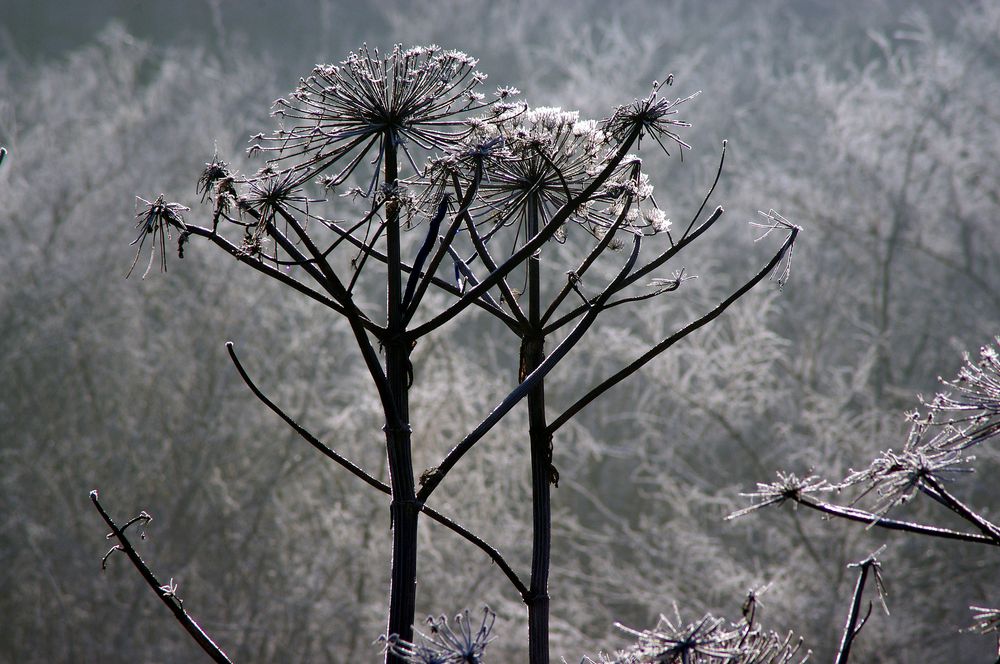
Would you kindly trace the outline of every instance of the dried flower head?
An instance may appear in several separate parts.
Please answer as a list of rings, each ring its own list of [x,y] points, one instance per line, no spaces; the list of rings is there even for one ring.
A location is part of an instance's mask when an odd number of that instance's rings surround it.
[[[490,126],[490,135],[501,138],[506,151],[486,163],[487,177],[480,188],[483,211],[490,210],[494,225],[515,225],[523,234],[528,232],[527,219],[532,210],[536,210],[540,228],[547,224],[553,214],[571,199],[578,197],[606,163],[608,144],[606,134],[592,121],[579,119],[579,114],[555,107],[525,108],[523,112]],[[588,204],[579,208],[572,220],[585,224],[596,222],[589,213],[592,206]]]
[[[485,648],[494,639],[490,635],[497,615],[488,607],[484,607],[484,614],[480,625],[474,633],[467,610],[453,618],[457,626],[453,629],[445,616],[434,617],[429,616],[426,621],[429,626],[430,635],[418,632],[421,642],[410,643],[394,637],[380,638],[388,650],[411,664],[480,664],[483,660]]]
[[[190,209],[176,203],[167,203],[162,194],[151,202],[140,197],[136,199],[136,223],[135,228],[139,230],[139,234],[130,246],[138,245],[135,258],[128,271],[126,277],[130,276],[138,261],[147,237],[152,237],[152,243],[149,262],[143,275],[144,279],[151,269],[155,257],[159,254],[161,270],[166,272],[166,241],[171,238],[170,228],[175,227],[185,231],[187,227],[183,220],[182,213]]]
[[[397,44],[385,55],[364,46],[338,65],[318,65],[309,78],[301,79],[297,89],[286,99],[277,100],[272,114],[287,122],[270,136],[258,135],[249,152],[265,152],[275,169],[294,173],[293,180],[297,185],[343,162],[338,172],[327,180],[328,186],[342,183],[374,149],[375,175],[367,191],[374,189],[379,168],[389,146],[402,148],[415,171],[419,171],[410,149],[414,145],[427,150],[448,148],[470,130],[458,115],[484,108],[489,104],[474,90],[486,79],[485,75],[475,71],[477,61],[463,53],[434,46],[406,49]]]
[[[514,228],[509,237],[511,252],[550,223],[552,219],[570,203],[569,215],[554,233],[555,241],[564,242],[570,221],[583,227],[596,237],[601,237],[617,222],[632,230],[643,223],[635,203],[640,196],[648,196],[653,189],[639,169],[639,162],[636,158],[625,159],[598,188],[598,176],[605,170],[614,151],[614,146],[605,131],[594,120],[582,120],[577,112],[554,107],[533,108],[521,103],[499,117],[476,119],[464,148],[442,157],[433,164],[430,173],[438,187],[450,187],[457,182],[464,188],[477,186],[477,200],[470,211],[483,241],[489,241],[504,228]]]
[[[868,486],[858,499],[859,500],[873,491],[878,495],[878,501],[871,511],[878,515],[883,515],[896,506],[910,501],[928,479],[942,480],[949,479],[948,474],[972,472],[970,468],[955,467],[970,460],[954,450],[935,450],[928,448],[917,449],[904,449],[901,453],[890,450],[883,451],[866,469],[852,473],[841,483],[842,487],[861,484]]]
[[[253,218],[247,227],[243,245],[244,250],[254,255],[261,250],[263,241],[267,236],[269,226],[280,220],[284,214],[294,211],[302,213],[308,217],[308,206],[311,201],[296,183],[291,172],[278,173],[266,166],[253,176],[240,180],[246,191],[239,199],[240,210]]]
[[[792,473],[777,471],[778,481],[771,483],[758,483],[756,492],[741,493],[740,496],[752,498],[755,502],[750,506],[732,513],[725,518],[731,520],[772,505],[780,505],[789,500],[796,502],[806,494],[827,491],[834,489],[827,481],[813,475],[801,478]]]
[[[1000,434],[1000,353],[996,347],[986,345],[980,348],[980,358],[976,360],[966,355],[964,366],[960,369],[956,378],[949,381],[941,380],[948,390],[938,394],[928,406],[931,415],[942,425],[950,427],[951,436],[948,441],[940,443],[956,449],[964,449],[984,442]],[[1000,336],[995,341],[1000,348]]]
[[[794,638],[792,632],[782,636],[774,632],[766,632],[752,625],[746,617],[736,624],[706,613],[700,620],[685,624],[678,615],[673,620],[662,615],[655,628],[640,631],[619,625],[615,625],[636,639],[636,643],[610,657],[605,656],[602,661],[615,664],[785,664],[807,661],[810,652],[800,653],[803,641]]]
[[[681,128],[690,127],[690,123],[677,119],[678,106],[696,97],[701,92],[696,92],[686,97],[671,100],[660,96],[663,87],[672,85],[673,79],[671,74],[662,82],[655,82],[649,95],[628,105],[619,106],[614,113],[605,123],[605,131],[619,141],[637,131],[639,142],[646,135],[650,135],[658,143],[665,153],[670,154],[665,142],[672,142],[682,149],[690,149],[690,145],[681,139],[676,130]]]
[[[201,201],[203,204],[214,198],[220,182],[228,178],[232,184],[230,169],[228,164],[219,158],[217,152],[213,157],[211,161],[205,164],[205,168],[197,183],[196,192],[201,195]]]
[[[789,231],[800,231],[801,227],[794,224],[772,209],[767,212],[758,211],[758,215],[764,218],[765,222],[750,222],[751,226],[762,229],[762,234],[755,238],[755,242],[762,240],[775,230],[779,229]],[[794,249],[794,243],[785,255],[781,266],[771,277],[776,280],[779,290],[783,287],[790,277],[792,256]]]

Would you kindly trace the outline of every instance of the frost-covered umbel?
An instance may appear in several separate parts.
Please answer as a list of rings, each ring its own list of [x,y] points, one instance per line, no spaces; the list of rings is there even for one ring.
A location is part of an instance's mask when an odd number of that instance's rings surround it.
[[[605,120],[581,119],[577,111],[564,111],[561,107],[536,107],[512,103],[495,110],[493,117],[479,117],[468,120],[472,131],[464,140],[461,148],[433,161],[430,172],[433,180],[444,186],[461,183],[463,187],[478,186],[478,201],[470,211],[484,241],[488,241],[504,227],[516,228],[510,239],[515,248],[533,235],[532,217],[541,228],[567,203],[597,184],[571,212],[569,219],[599,239],[611,228],[621,228],[629,232],[659,233],[670,230],[670,221],[652,198],[653,189],[637,155],[627,155],[609,172],[605,172],[622,140],[608,132],[608,126],[621,120],[616,116]],[[554,235],[557,241],[566,241],[567,226],[561,226]]]
[[[475,90],[487,77],[474,69],[478,61],[461,52],[433,46],[406,49],[397,45],[384,54],[364,46],[338,65],[318,65],[309,78],[301,79],[298,88],[286,98],[277,99],[273,115],[283,122],[271,136],[259,135],[251,150],[264,152],[275,169],[294,171],[296,181],[301,183],[328,171],[328,184],[340,184],[374,149],[376,172],[390,140],[410,159],[415,171],[419,170],[411,151],[412,145],[428,150],[444,150],[469,131],[457,115],[486,108],[485,95]]]
[[[653,629],[637,630],[617,625],[636,640],[634,644],[612,655],[603,655],[597,660],[584,660],[590,664],[801,664],[809,658],[809,651],[802,652],[802,641],[790,633],[783,635],[753,625],[753,612],[757,602],[752,592],[744,607],[744,619],[736,623],[708,614],[695,622],[685,623],[678,614],[672,618],[661,615],[658,624]]]
[[[484,660],[486,647],[495,637],[490,635],[497,616],[489,607],[484,607],[483,617],[479,626],[474,629],[468,611],[455,615],[453,628],[444,614],[438,617],[429,616],[425,621],[428,627],[429,634],[418,633],[419,638],[414,643],[392,638],[386,639],[386,649],[401,657],[408,664],[481,664]]]

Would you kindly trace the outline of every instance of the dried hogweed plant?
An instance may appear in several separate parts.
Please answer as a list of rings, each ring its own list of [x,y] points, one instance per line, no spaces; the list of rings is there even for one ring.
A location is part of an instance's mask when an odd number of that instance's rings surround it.
[[[982,346],[978,360],[967,356],[955,379],[941,381],[943,388],[933,399],[922,403],[923,411],[909,412],[910,429],[902,449],[885,449],[864,469],[849,472],[841,481],[832,483],[815,476],[799,478],[790,473],[778,472],[778,482],[758,484],[756,491],[742,495],[754,499],[751,505],[732,514],[727,518],[737,518],[764,508],[790,502],[833,516],[885,529],[964,542],[1000,546],[1000,527],[961,500],[949,487],[959,478],[974,472],[970,450],[994,440],[1000,434],[1000,342],[999,336],[995,346]],[[889,518],[888,513],[918,496],[924,496],[968,523],[973,530],[961,531],[918,522]],[[881,594],[881,578],[877,561],[874,555],[855,565],[862,568],[851,615],[855,617],[868,568],[872,569]],[[863,624],[846,627],[839,660],[846,662],[852,640]],[[981,632],[990,626],[991,609],[972,607]],[[822,499],[822,494],[855,492],[853,500],[844,505]],[[856,507],[865,500],[870,504],[867,510]]]
[[[397,45],[384,53],[364,46],[338,65],[320,65],[289,95],[273,104],[278,128],[252,137],[249,154],[266,162],[250,176],[234,171],[217,155],[207,164],[196,189],[208,211],[203,226],[180,217],[187,208],[156,198],[139,221],[163,260],[163,242],[173,228],[182,242],[197,237],[347,321],[383,408],[388,482],[384,482],[306,430],[258,387],[229,343],[229,355],[252,393],[315,449],[390,499],[392,557],[385,655],[387,662],[430,661],[426,645],[413,645],[417,568],[417,528],[420,514],[460,535],[495,563],[527,608],[529,661],[548,662],[549,568],[551,537],[550,491],[560,478],[552,462],[556,433],[576,414],[691,333],[708,324],[786,261],[799,229],[779,217],[769,217],[786,235],[762,267],[715,307],[642,351],[631,363],[584,391],[564,411],[552,413],[545,403],[546,378],[607,310],[675,292],[690,277],[674,266],[677,255],[716,226],[723,208],[703,214],[714,192],[718,174],[691,220],[678,233],[653,196],[655,175],[646,172],[639,151],[644,138],[658,148],[689,149],[678,133],[689,124],[678,116],[692,96],[669,98],[671,78],[655,84],[649,95],[614,109],[604,120],[587,120],[557,108],[528,106],[510,86],[483,93],[486,77],[468,55],[434,46],[408,49]],[[415,473],[411,445],[421,443],[420,432],[411,430],[409,391],[417,389],[410,356],[416,344],[476,306],[508,329],[519,353],[508,393],[432,467]],[[531,464],[532,560],[526,581],[491,543],[432,507],[433,493],[483,437],[524,402],[530,427],[522,435]],[[438,640],[458,639],[481,654],[489,639],[463,631],[451,633],[442,622],[431,625]],[[384,307],[367,304],[357,294],[384,291]],[[559,253],[546,249],[551,240],[565,245]],[[446,298],[425,297],[432,288]]]

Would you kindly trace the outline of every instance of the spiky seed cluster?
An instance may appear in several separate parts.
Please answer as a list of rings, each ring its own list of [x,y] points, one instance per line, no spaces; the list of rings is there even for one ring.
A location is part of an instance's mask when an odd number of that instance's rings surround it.
[[[607,165],[616,145],[598,121],[580,119],[579,114],[556,107],[532,108],[522,104],[511,106],[506,113],[493,118],[479,118],[469,124],[474,129],[463,150],[443,157],[433,165],[438,184],[446,186],[456,176],[468,186],[477,173],[482,173],[477,205],[471,211],[487,240],[504,227],[515,227],[514,244],[526,241],[529,234],[529,215],[538,214],[538,228],[544,227],[569,200],[578,199]],[[605,183],[572,211],[569,219],[599,238],[623,215],[623,227],[636,233],[656,222],[658,231],[670,227],[665,215],[651,210],[652,217],[640,212],[639,203],[651,197],[652,187],[640,170],[638,157],[629,157],[623,161]],[[566,238],[566,226],[561,226],[555,236],[558,242]]]
[[[754,503],[750,506],[730,514],[726,518],[731,520],[772,505],[780,505],[789,500],[796,501],[808,494],[836,489],[826,481],[814,475],[799,477],[793,473],[777,471],[778,481],[771,483],[757,483],[757,491],[739,494],[752,499]]]
[[[867,469],[850,474],[842,485],[866,484],[877,491],[880,499],[875,512],[884,512],[912,497],[928,480],[945,481],[956,473],[970,473],[973,469],[959,466],[975,459],[964,452],[1000,434],[1000,361],[996,348],[983,346],[978,362],[968,357],[955,380],[942,381],[949,391],[939,393],[928,405],[928,413],[925,417],[918,412],[910,413],[911,429],[903,452],[885,451]]]
[[[216,152],[211,161],[205,164],[205,168],[199,178],[195,191],[201,195],[201,201],[203,204],[214,198],[219,187],[219,183],[230,177],[230,172],[228,163],[220,159]]]
[[[951,426],[957,434],[951,443],[963,449],[984,442],[1000,433],[1000,337],[996,337],[997,348],[983,345],[978,361],[966,356],[965,363],[954,380],[942,381],[947,391],[938,394],[928,406],[931,413],[944,425]]]
[[[174,227],[183,230],[187,228],[183,220],[183,213],[190,209],[177,203],[167,203],[162,194],[151,202],[138,196],[136,202],[136,223],[135,227],[140,232],[130,246],[138,245],[135,258],[128,271],[126,277],[130,275],[137,264],[147,237],[152,237],[152,243],[149,262],[143,276],[147,276],[157,255],[160,259],[161,270],[166,271],[166,241],[171,238],[170,229]]]
[[[297,89],[286,99],[276,100],[273,114],[287,123],[270,136],[258,135],[250,151],[266,153],[275,170],[293,172],[295,183],[301,183],[337,165],[339,170],[328,178],[327,186],[341,184],[373,149],[377,150],[376,173],[389,141],[404,151],[415,171],[419,171],[410,150],[413,145],[426,149],[446,150],[470,130],[456,115],[481,109],[488,105],[482,94],[474,91],[487,77],[475,71],[477,61],[463,53],[434,46],[408,49],[397,44],[385,55],[364,46],[338,65],[318,65],[309,78],[301,79]]]
[[[744,620],[735,624],[707,613],[702,619],[685,625],[679,618],[673,620],[661,615],[656,628],[638,631],[619,625],[617,626],[636,639],[636,643],[610,657],[605,656],[602,660],[608,664],[783,664],[800,663],[808,660],[809,652],[801,653],[802,641],[789,633],[784,636],[754,627]]]
[[[513,225],[523,229],[530,205],[537,205],[540,225],[544,227],[552,213],[566,203],[569,198],[578,196],[607,161],[608,138],[593,120],[580,120],[578,112],[568,112],[556,107],[541,107],[532,109],[525,107],[523,111],[488,126],[485,138],[500,138],[507,150],[486,163],[488,178],[480,189],[485,208],[495,211],[494,217],[502,225]],[[591,205],[585,205],[579,210],[573,220],[586,223]]]
[[[868,487],[861,497],[873,490],[878,496],[878,500],[872,511],[878,515],[883,515],[894,507],[910,500],[921,487],[921,483],[930,478],[941,479],[950,473],[960,473],[971,472],[971,468],[955,467],[970,460],[954,450],[940,450],[921,445],[898,452],[891,450],[884,451],[864,470],[851,473],[840,486],[864,485]]]
[[[430,635],[418,632],[421,641],[412,643],[391,637],[385,640],[387,649],[410,664],[481,664],[487,645],[494,639],[490,635],[497,615],[488,607],[484,607],[484,616],[479,626],[474,633],[468,610],[454,616],[456,627],[453,629],[444,615],[437,617],[429,616],[426,621],[429,626]]]
[[[653,194],[654,188],[645,172],[637,171],[642,162],[636,155],[631,155],[626,158],[622,169],[600,190],[599,198],[609,201],[602,213],[609,219],[614,219],[624,214],[627,228],[635,232],[643,232],[649,234],[666,233],[670,231],[671,223],[665,212],[658,207]],[[634,165],[633,169],[624,168],[630,165]]]
[[[261,249],[261,242],[266,235],[268,225],[276,222],[280,214],[297,211],[308,215],[307,207],[311,201],[297,184],[292,172],[277,173],[268,166],[253,176],[242,181],[245,191],[239,200],[242,211],[252,214],[255,223],[251,223],[244,244],[244,249],[256,253]]]
[[[636,100],[631,104],[620,106],[606,123],[605,131],[617,140],[622,140],[636,132],[640,141],[646,135],[651,136],[668,155],[669,153],[666,143],[675,143],[680,150],[691,148],[677,133],[677,129],[689,127],[690,123],[677,118],[678,106],[696,97],[701,92],[696,92],[686,97],[670,99],[659,96],[663,87],[672,84],[672,76],[662,82],[655,82],[649,95],[641,100]]]

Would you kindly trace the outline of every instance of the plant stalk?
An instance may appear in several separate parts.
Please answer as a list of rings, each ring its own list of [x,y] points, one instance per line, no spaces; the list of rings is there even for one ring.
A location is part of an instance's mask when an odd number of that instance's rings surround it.
[[[548,582],[551,548],[551,515],[550,484],[552,480],[552,455],[551,436],[547,431],[544,403],[544,379],[527,394],[532,487],[533,535],[531,576],[527,602],[529,629],[529,664],[549,664],[549,605]],[[519,378],[520,383],[544,361],[544,336],[542,332],[540,302],[540,257],[536,252],[527,259],[527,287],[529,332],[522,338]],[[528,238],[534,237],[539,232],[539,200],[534,196],[528,208]]]
[[[390,200],[386,207],[387,297],[387,331],[385,345],[386,377],[395,412],[386,412],[385,432],[391,493],[392,552],[388,622],[386,636],[396,635],[401,640],[412,641],[415,610],[418,517],[420,509],[415,497],[408,405],[408,391],[411,380],[410,345],[403,333],[402,280],[399,207],[397,202]],[[397,181],[398,173],[397,155],[393,132],[389,130],[384,137],[384,183],[389,186]],[[385,664],[403,664],[403,660],[387,648]]]

